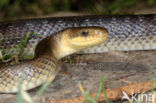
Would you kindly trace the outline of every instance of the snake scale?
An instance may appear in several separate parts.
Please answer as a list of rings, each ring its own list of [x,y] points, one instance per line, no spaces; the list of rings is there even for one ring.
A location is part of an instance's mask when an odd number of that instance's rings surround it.
[[[17,65],[4,67],[0,67],[0,92],[4,92],[8,93],[13,92],[17,92],[17,82],[11,81],[12,80],[11,76],[18,77],[20,73],[25,72],[26,82],[24,87],[25,90],[33,88],[43,83],[39,81],[45,81],[50,75],[56,75],[57,70],[53,69],[51,74],[49,72],[50,69],[45,69],[49,67],[49,63],[52,68],[56,68],[57,60],[67,55],[80,51],[79,54],[86,53],[99,53],[108,52],[114,50],[124,51],[145,50],[156,50],[156,15],[120,15],[116,16],[89,16],[67,17],[48,18],[30,19],[22,20],[7,22],[0,22],[0,36],[2,40],[0,47],[3,50],[7,50],[11,48],[17,48],[25,37],[26,37],[28,33],[35,33],[41,35],[30,35],[27,42],[25,47],[21,55],[36,55],[34,59],[28,62],[19,64]],[[70,50],[61,54],[58,49],[53,50],[59,46],[53,45],[56,43],[50,42],[56,40],[60,41],[64,34],[72,35],[71,34],[76,36],[71,36],[77,38],[72,41],[77,43],[71,47],[76,48],[75,52],[67,48],[64,50]],[[87,49],[76,47],[76,45],[82,45],[80,46],[86,45],[84,41],[89,42],[84,38],[88,37],[88,30],[90,30],[92,34],[90,39],[93,40],[92,37],[96,38],[98,37],[93,35],[97,34],[97,30],[102,33],[101,35],[109,33],[108,38],[105,43],[106,38],[102,39],[93,39],[96,41],[92,44],[86,44],[89,45],[84,48],[103,42],[105,42],[101,44]],[[17,54],[19,50],[15,50],[9,53],[12,54]],[[40,75],[44,75],[44,78],[35,80]],[[68,33],[63,33],[67,31],[73,31]],[[37,73],[33,75],[35,69]],[[55,53],[50,53],[54,51],[58,51]],[[72,37],[69,37],[69,42]],[[62,48],[66,47],[63,44]],[[78,32],[74,34],[75,30]],[[85,32],[87,28],[87,33]],[[52,46],[47,45],[52,44]],[[84,29],[84,31],[81,30]],[[82,36],[84,37],[80,38]],[[32,80],[32,82],[29,81]],[[65,44],[67,43],[62,43]]]

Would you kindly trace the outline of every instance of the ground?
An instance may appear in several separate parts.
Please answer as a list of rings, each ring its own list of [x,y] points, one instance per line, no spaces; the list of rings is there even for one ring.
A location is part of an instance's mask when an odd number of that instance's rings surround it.
[[[151,80],[149,70],[151,66],[155,78],[156,72],[156,51],[146,51],[126,52],[114,52],[116,51],[108,53],[100,54],[95,54],[87,55],[75,56],[72,58],[73,62],[72,64],[68,63],[64,64],[63,69],[67,68],[66,69],[66,71],[70,74],[66,75],[64,73],[60,73],[53,82],[46,90],[46,91],[40,100],[45,100],[45,98],[53,98],[57,99],[68,98],[74,97],[82,95],[82,94],[78,86],[78,83],[81,83],[84,89],[89,92],[92,93],[97,91],[100,81],[101,78],[105,76],[106,78],[105,82],[106,86],[106,88],[114,88],[129,84],[133,82],[137,82]],[[1,100],[1,102],[3,97],[4,102],[1,103],[17,103],[12,101],[13,98],[15,101],[15,96],[11,94],[0,94]],[[35,92],[40,88],[36,88],[36,89],[29,91],[32,96],[34,96]],[[74,63],[75,60],[80,62],[78,63]]]

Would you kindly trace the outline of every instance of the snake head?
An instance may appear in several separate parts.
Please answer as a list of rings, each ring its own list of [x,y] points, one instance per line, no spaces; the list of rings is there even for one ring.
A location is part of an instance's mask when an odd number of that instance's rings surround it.
[[[55,44],[54,54],[57,55],[59,56],[56,58],[61,58],[65,56],[69,55],[82,50],[86,48],[94,46],[104,42],[107,40],[108,34],[107,30],[103,28],[91,27],[85,27],[83,28],[75,28],[67,29],[59,33],[60,34],[55,37],[56,45]]]

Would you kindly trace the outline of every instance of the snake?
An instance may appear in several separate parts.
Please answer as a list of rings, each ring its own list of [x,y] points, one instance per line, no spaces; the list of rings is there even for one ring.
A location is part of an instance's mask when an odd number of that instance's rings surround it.
[[[65,17],[58,17],[26,19],[12,21],[0,22],[0,37],[2,40],[0,44],[0,48],[5,51],[11,48],[15,48],[19,47],[19,46],[22,41],[28,34],[33,33],[33,34],[29,36],[25,46],[21,54],[22,55],[34,55],[34,58],[32,60],[13,65],[5,66],[0,66],[0,92],[5,93],[16,93],[18,90],[18,78],[23,77],[23,82],[22,87],[25,91],[36,87],[44,83],[48,78],[52,78],[51,81],[54,79],[58,72],[57,68],[57,64],[60,59],[66,56],[74,53],[81,54],[98,53],[102,53],[112,51],[125,51],[148,50],[156,50],[156,15],[123,15],[105,16],[101,15],[97,16],[87,16]],[[18,49],[16,49],[8,53],[11,54],[18,54]]]
[[[107,40],[108,32],[107,33],[106,29],[93,27],[89,28],[85,27],[87,28],[76,28],[68,29],[64,30],[52,35],[52,36],[46,38],[40,42],[36,48],[36,53],[37,51],[35,58],[30,61],[23,63],[22,63],[15,65],[8,66],[0,68],[1,69],[0,84],[0,91],[6,93],[13,93],[18,92],[18,87],[20,78],[23,79],[21,84],[22,86],[22,90],[28,90],[33,88],[42,84],[48,80],[52,81],[55,77],[57,74],[59,70],[57,67],[57,62],[62,58],[66,56],[91,46],[93,46],[103,42]]]

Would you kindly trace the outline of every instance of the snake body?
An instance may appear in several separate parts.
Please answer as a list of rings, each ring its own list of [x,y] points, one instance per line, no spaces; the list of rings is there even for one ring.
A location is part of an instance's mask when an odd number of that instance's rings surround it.
[[[65,30],[52,35],[52,36],[46,38],[39,42],[36,48],[36,54],[35,58],[30,61],[29,61],[15,65],[8,66],[4,67],[0,67],[0,73],[1,71],[0,78],[0,92],[9,93],[14,93],[18,91],[18,88],[20,79],[24,79],[23,80],[21,84],[22,90],[28,90],[38,86],[42,84],[47,81],[52,81],[55,77],[59,71],[59,67],[57,67],[57,61],[62,58],[68,55],[72,54],[88,47],[96,45],[106,41],[108,34],[108,33],[105,29],[101,28],[97,28],[93,27],[95,28],[77,28],[67,29]]]
[[[53,53],[47,53],[46,46],[41,46],[41,48],[35,47],[40,43],[46,38],[49,38],[55,34],[60,34],[60,31],[67,29],[74,28],[79,28],[94,27],[103,28],[107,30],[109,34],[107,42],[101,44],[92,48],[86,49],[78,53],[99,53],[106,52],[114,50],[126,51],[135,50],[156,50],[156,15],[123,15],[121,16],[90,16],[68,17],[53,18],[31,19],[23,20],[8,22],[4,22],[0,23],[0,36],[2,40],[0,47],[4,50],[7,50],[11,48],[17,48],[25,37],[30,33],[41,34],[39,35],[30,35],[28,39],[27,43],[21,55],[33,55],[35,54],[37,58],[34,59],[29,62],[23,63],[18,65],[6,67],[0,67],[0,84],[1,92],[17,92],[17,80],[15,84],[14,82],[8,73],[14,74],[14,77],[19,77],[20,73],[28,73],[26,76],[24,87],[25,90],[33,88],[41,84],[45,79],[51,75],[56,75],[57,70],[53,69],[45,69],[48,68],[47,64],[50,65],[50,68],[56,68],[56,64],[59,56],[59,59],[66,55],[56,56],[60,53],[56,52],[54,56]],[[19,50],[15,50],[9,53],[12,54],[17,54]],[[40,78],[36,80],[32,78],[37,78],[41,75],[44,75],[42,79]],[[76,44],[83,44],[79,39]],[[77,52],[76,51],[69,53],[70,54]],[[57,49],[55,50],[53,49],[52,51],[57,51]],[[42,65],[46,63],[46,66]],[[46,61],[52,61],[50,62],[45,62]],[[14,70],[11,68],[16,68]],[[31,68],[28,66],[31,65]],[[61,47],[64,48],[64,46]],[[48,72],[52,71],[54,72]],[[26,85],[29,84],[29,86]]]
[[[1,44],[1,49],[6,50],[12,48],[17,48],[21,42],[26,36],[29,33],[33,32],[41,35],[42,36],[37,35],[33,35],[29,36],[29,39],[25,48],[24,47],[23,55],[34,55],[35,48],[39,41],[40,41],[44,38],[56,33],[59,31],[69,28],[78,27],[99,27],[107,29],[109,33],[108,42],[104,43],[97,47],[87,49],[81,52],[82,53],[88,53],[107,52],[113,50],[127,51],[134,50],[143,50],[156,49],[156,15],[123,15],[119,16],[90,16],[68,17],[52,18],[32,19],[23,20],[8,22],[0,23],[0,36],[4,38]],[[14,52],[10,52],[17,54],[17,53],[16,49]]]

